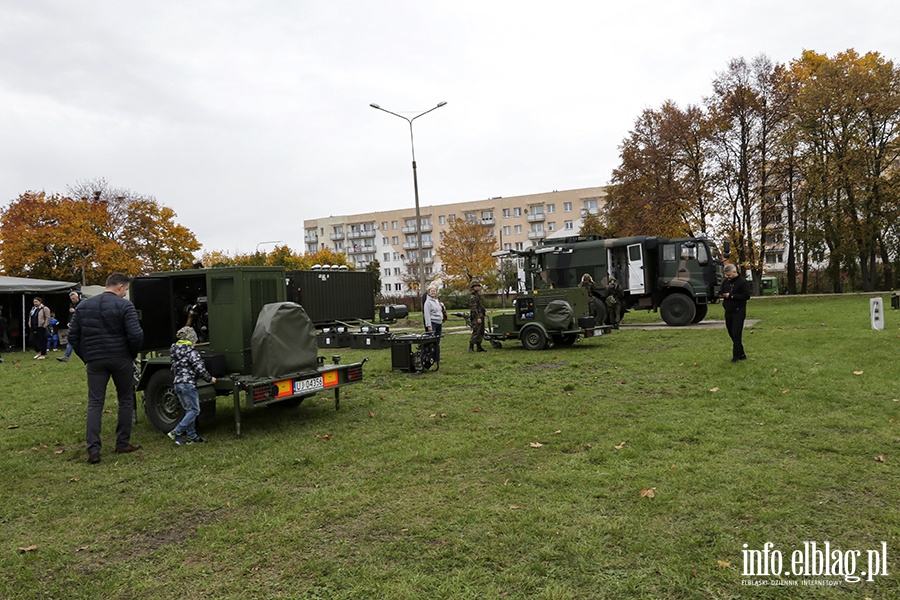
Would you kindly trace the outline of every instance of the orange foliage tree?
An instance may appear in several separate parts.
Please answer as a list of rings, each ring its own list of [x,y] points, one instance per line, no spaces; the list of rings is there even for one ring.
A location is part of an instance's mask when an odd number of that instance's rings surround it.
[[[191,231],[173,221],[175,214],[171,209],[158,205],[153,199],[118,196],[114,199],[94,198],[74,199],[56,194],[49,195],[44,192],[26,192],[0,212],[0,264],[7,275],[68,281],[82,280],[88,284],[102,284],[110,272],[118,271],[134,275],[149,272],[191,267],[193,253],[201,247]]]

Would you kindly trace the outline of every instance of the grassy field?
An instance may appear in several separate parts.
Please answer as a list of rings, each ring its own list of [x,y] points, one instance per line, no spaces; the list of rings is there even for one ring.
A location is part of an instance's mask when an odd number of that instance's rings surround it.
[[[33,361],[30,353],[5,354],[0,370],[0,465],[5,483],[0,520],[0,597],[7,598],[719,598],[900,598],[900,422],[898,371],[900,313],[887,310],[885,331],[870,329],[868,296],[754,299],[748,316],[761,320],[744,334],[749,361],[730,364],[730,343],[723,329],[647,330],[631,327],[563,349],[529,353],[516,344],[482,354],[467,354],[467,335],[448,334],[443,341],[441,370],[416,376],[391,371],[390,350],[334,350],[346,362],[368,356],[364,384],[345,388],[339,412],[328,395],[319,395],[295,409],[263,408],[244,413],[242,439],[234,437],[230,400],[220,400],[216,423],[203,431],[211,443],[178,448],[141,417],[132,437],[143,449],[131,455],[114,455],[115,399],[111,393],[105,417],[103,462],[88,466],[84,444],[86,385],[81,362]],[[856,575],[867,569],[867,550],[887,550],[886,575],[869,577],[747,576],[744,550],[761,550],[770,541],[790,571],[792,552],[827,542],[842,552],[839,565]],[[626,316],[628,324],[659,320],[644,313]],[[708,319],[722,319],[721,307],[713,306]]]

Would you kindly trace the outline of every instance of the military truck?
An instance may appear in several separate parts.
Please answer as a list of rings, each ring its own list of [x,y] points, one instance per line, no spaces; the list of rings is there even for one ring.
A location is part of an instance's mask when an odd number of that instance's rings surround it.
[[[518,339],[527,350],[540,350],[556,346],[571,346],[581,337],[592,337],[608,333],[612,327],[598,323],[590,313],[591,299],[586,288],[576,288],[541,289],[515,299],[513,312],[493,316],[485,331],[485,337],[496,348],[501,347],[501,342]]]
[[[363,362],[342,365],[336,355],[328,364],[319,356],[313,323],[297,303],[286,302],[286,276],[283,267],[227,267],[156,273],[134,279],[131,285],[131,297],[144,333],[137,390],[143,393],[143,403],[148,419],[160,432],[168,432],[181,420],[184,412],[174,392],[169,350],[177,330],[184,326],[192,326],[198,334],[197,348],[216,383],[197,382],[201,405],[200,423],[214,416],[217,396],[232,396],[236,433],[241,436],[241,409],[276,404],[296,405],[319,391],[334,391],[335,409],[339,407],[340,387],[363,381]]]
[[[620,300],[623,310],[640,309],[658,311],[667,325],[678,326],[699,322],[705,318],[709,304],[718,302],[724,274],[723,260],[716,243],[704,237],[696,237],[672,239],[646,236],[619,238],[602,238],[595,236],[577,236],[542,244],[517,253],[526,257],[526,286],[530,289],[576,287],[584,274],[590,274],[600,290],[605,289],[610,277],[615,277],[624,294]],[[598,321],[605,307],[597,302]]]

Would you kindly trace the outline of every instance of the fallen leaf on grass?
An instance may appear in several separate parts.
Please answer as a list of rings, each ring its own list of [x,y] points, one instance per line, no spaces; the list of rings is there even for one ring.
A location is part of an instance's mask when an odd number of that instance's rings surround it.
[[[89,550],[89,546],[81,546],[83,547],[76,548],[75,551],[76,552],[85,551]]]
[[[646,489],[642,489],[640,496],[642,498],[646,497],[652,499],[655,497],[655,492],[656,488],[654,487],[652,488]]]
[[[63,453],[65,451],[61,449],[58,449],[54,451],[54,454],[58,455]]]
[[[731,567],[730,562],[719,559],[717,559],[717,563],[720,568],[727,568]]]
[[[773,374],[778,372],[778,368],[777,367],[773,369]]]
[[[557,430],[553,432],[555,436],[556,435],[563,433],[561,431],[561,430]]]
[[[7,429],[17,429],[20,427],[17,425],[11,425],[7,426]]]
[[[719,391],[720,388],[718,387],[714,387],[709,390],[711,392],[715,392]]]
[[[325,435],[321,438],[325,441],[329,441],[331,439],[329,435]]]
[[[882,455],[878,455],[880,456],[876,456],[875,459],[878,462],[885,463],[886,461],[885,457]]]
[[[614,448],[618,450],[623,448],[626,445],[627,441],[623,441],[619,444],[614,446]]]
[[[521,508],[517,505],[510,505],[509,508],[515,510]]]
[[[21,553],[31,552],[36,550],[38,546],[34,545],[31,545],[33,546],[25,547],[20,547],[18,548]]]
[[[69,483],[76,482],[80,481],[80,478],[76,477],[72,477],[67,480]]]
[[[538,448],[543,446],[543,444],[539,442],[530,442],[530,447],[534,448]]]
[[[472,412],[481,412],[481,407],[474,407],[472,410]]]
[[[857,376],[859,376],[863,374],[865,372],[861,370],[858,371],[854,371],[853,374]]]
[[[375,413],[374,412],[370,412],[369,411],[368,416],[371,418],[375,416]]]
[[[789,388],[782,390],[781,394],[782,393],[785,394],[790,392],[790,388]]]

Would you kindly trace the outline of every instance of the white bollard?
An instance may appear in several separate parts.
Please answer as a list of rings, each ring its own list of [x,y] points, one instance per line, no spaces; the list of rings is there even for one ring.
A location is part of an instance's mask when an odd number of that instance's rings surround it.
[[[870,310],[872,329],[877,330],[884,330],[883,311],[883,301],[881,297],[870,298]]]

